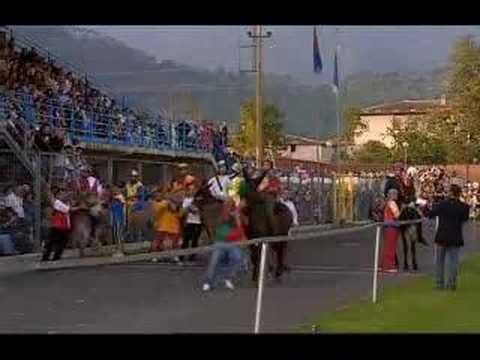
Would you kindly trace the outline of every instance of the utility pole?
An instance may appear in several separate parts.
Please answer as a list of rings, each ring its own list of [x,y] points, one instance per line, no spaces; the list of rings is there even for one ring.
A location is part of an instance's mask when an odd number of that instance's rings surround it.
[[[254,45],[253,47],[254,51],[255,66],[254,71],[256,74],[256,107],[255,111],[256,115],[256,159],[257,167],[261,167],[263,162],[264,150],[263,121],[263,98],[263,81],[262,52],[263,38],[271,38],[272,34],[269,30],[266,34],[263,34],[263,26],[257,24],[254,28],[254,34],[250,31],[248,32],[248,36],[253,39]]]

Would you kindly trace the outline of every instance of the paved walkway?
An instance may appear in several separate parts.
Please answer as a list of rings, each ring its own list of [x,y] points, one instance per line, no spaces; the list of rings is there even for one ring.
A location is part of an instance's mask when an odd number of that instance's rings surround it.
[[[209,293],[199,292],[204,267],[182,267],[149,263],[136,263],[100,267],[19,273],[0,277],[0,332],[19,333],[195,333],[217,332],[251,333],[253,328],[256,293],[256,289],[250,286],[247,279],[233,292],[221,288]],[[288,258],[294,269],[280,284],[270,279],[265,287],[262,332],[289,332],[296,326],[312,320],[324,311],[329,311],[370,296],[372,276],[374,229],[368,229],[357,233],[313,240],[292,242]],[[432,248],[419,247],[420,273],[432,271]],[[467,245],[464,254],[480,251],[480,242],[476,240],[474,225],[467,225],[466,230]],[[420,274],[401,274],[397,276],[380,277],[380,282],[388,286]]]

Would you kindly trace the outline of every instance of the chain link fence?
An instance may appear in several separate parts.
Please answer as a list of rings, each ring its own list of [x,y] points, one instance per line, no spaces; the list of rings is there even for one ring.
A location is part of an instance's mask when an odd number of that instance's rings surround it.
[[[304,176],[293,174],[286,174],[280,178],[284,189],[287,190],[291,198],[296,205],[299,218],[299,223],[304,225],[330,223],[340,221],[365,221],[371,219],[371,212],[375,203],[378,198],[383,196],[383,178],[377,177],[342,175],[336,176],[332,174],[318,172],[309,176]]]
[[[370,176],[336,175],[323,171],[315,171],[306,176],[287,171],[281,177],[282,187],[288,191],[297,208],[300,225],[322,224],[346,221],[363,221],[371,219],[371,211],[376,199],[383,195],[383,178]],[[92,166],[97,176],[108,189],[111,185],[121,186],[129,181],[131,169],[138,169],[148,195],[154,188],[172,182],[176,173],[176,163],[164,161],[151,161],[109,156],[84,155],[84,161]],[[31,212],[27,232],[32,249],[40,249],[42,239],[48,237],[48,203],[44,186],[36,190],[34,178],[11,151],[3,150],[0,154],[0,169],[4,175],[1,184],[3,190],[10,185],[29,185],[31,194],[24,205],[26,212]],[[62,184],[67,185],[72,184],[69,180],[79,175],[73,156],[63,153],[41,153],[41,176],[48,186]],[[154,233],[151,214],[144,212],[138,217],[135,226],[127,226],[123,238],[128,242],[144,242],[147,248],[154,237]],[[208,165],[192,164],[191,171],[194,176],[203,179],[212,176],[212,170]],[[109,224],[111,237],[114,238],[113,225]],[[201,243],[207,243],[206,234],[202,235]],[[37,228],[40,234],[36,237],[34,233]],[[126,219],[127,224],[133,219]]]
[[[38,211],[41,194],[37,189],[35,179],[33,175],[17,157],[14,153],[5,149],[0,149],[0,171],[2,175],[0,179],[1,208],[0,235],[2,238],[2,242],[9,242],[13,244],[17,253],[23,254],[38,251],[41,247],[41,242],[42,214]],[[23,205],[19,209],[12,200],[12,196],[18,196],[23,197]],[[11,223],[12,215],[17,219]],[[9,214],[13,210],[16,214]]]

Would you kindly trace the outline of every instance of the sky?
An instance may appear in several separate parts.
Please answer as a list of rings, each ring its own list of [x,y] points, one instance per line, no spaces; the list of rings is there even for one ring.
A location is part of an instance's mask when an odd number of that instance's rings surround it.
[[[290,75],[312,85],[327,81],[331,76],[334,49],[339,45],[339,59],[341,76],[361,71],[391,72],[396,71],[410,71],[419,72],[428,71],[446,64],[451,46],[459,36],[470,34],[480,35],[480,26],[325,26],[317,25],[322,56],[325,70],[322,75],[313,75],[312,52],[313,26],[266,26],[265,30],[272,31],[272,37],[265,41],[264,54],[264,71]],[[167,59],[212,70],[222,67],[230,71],[247,70],[251,65],[251,49],[241,47],[252,43],[246,33],[250,28],[246,26],[87,26],[90,28],[124,42],[132,47],[140,49],[153,56],[159,61]]]

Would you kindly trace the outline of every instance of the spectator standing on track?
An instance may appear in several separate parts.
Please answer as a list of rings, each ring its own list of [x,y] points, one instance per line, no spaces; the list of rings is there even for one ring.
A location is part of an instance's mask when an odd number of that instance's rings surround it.
[[[398,219],[400,212],[397,202],[398,198],[398,190],[391,188],[387,194],[387,199],[384,211],[384,222],[388,224],[384,228],[384,238],[383,261],[382,270],[386,273],[398,273],[398,268],[396,264],[396,252],[398,240],[400,233],[399,227],[393,223]]]
[[[5,206],[13,209],[16,213],[19,219],[22,220],[25,218],[23,203],[23,188],[21,185],[16,187],[10,187],[6,189],[4,201],[5,201]]]
[[[155,234],[155,238],[152,243],[151,251],[161,251],[181,248],[181,218],[183,214],[183,209],[176,204],[176,201],[172,201],[173,194],[170,193],[169,189],[165,189],[163,194],[156,192],[154,201],[152,205],[152,209],[154,221]],[[180,259],[175,256],[174,261],[181,264]],[[155,262],[158,260],[154,259],[152,260]]]
[[[200,237],[202,229],[202,225],[199,208],[193,205],[194,195],[195,189],[192,188],[187,190],[183,202],[182,206],[186,214],[183,232],[183,241],[182,248],[185,249],[190,248],[194,248],[198,247],[198,241]],[[188,257],[188,261],[193,262],[196,260],[196,256],[197,255],[193,254]],[[185,257],[180,257],[181,262],[185,260]]]
[[[116,243],[123,240],[122,238],[125,224],[125,199],[120,188],[118,187],[113,187],[112,190],[111,213],[112,219],[113,234],[114,242]]]
[[[129,236],[134,236],[130,233],[132,226],[132,216],[133,207],[138,198],[138,193],[139,189],[143,187],[140,177],[139,173],[136,169],[132,169],[131,174],[131,179],[127,183],[125,187],[126,193],[126,217],[127,231],[129,232]]]
[[[67,200],[67,195],[65,191],[57,188],[52,191],[51,200],[52,213],[50,221],[50,226],[49,237],[46,243],[42,257],[42,262],[49,261],[52,251],[54,252],[53,261],[60,260],[68,240],[68,236],[71,228],[70,219],[70,212],[76,210],[71,207]]]
[[[435,288],[440,290],[445,288],[444,273],[445,263],[447,259],[447,278],[446,289],[455,291],[457,286],[456,280],[459,263],[459,255],[460,249],[464,244],[462,229],[463,225],[469,218],[469,209],[468,205],[460,201],[461,189],[458,185],[453,184],[450,187],[449,199],[442,201],[433,208],[428,215],[431,218],[439,217],[439,223],[438,228],[434,242],[435,244]]]
[[[215,285],[215,281],[219,274],[220,266],[226,266],[223,270],[224,274],[224,282],[226,287],[231,290],[235,289],[233,281],[241,267],[242,259],[242,252],[240,248],[235,246],[224,246],[230,242],[236,242],[246,240],[244,229],[241,220],[241,209],[235,206],[233,200],[229,199],[227,203],[229,205],[224,207],[222,217],[222,222],[217,228],[214,236],[215,248],[211,256],[206,275],[206,280],[202,288],[203,291],[210,291]],[[228,259],[228,263],[224,265],[224,259]]]
[[[15,211],[11,208],[5,206],[5,202],[2,200],[0,203],[0,255],[2,256],[17,255],[18,253],[15,247],[14,237],[13,234],[15,229],[14,225],[17,219],[17,215]]]

